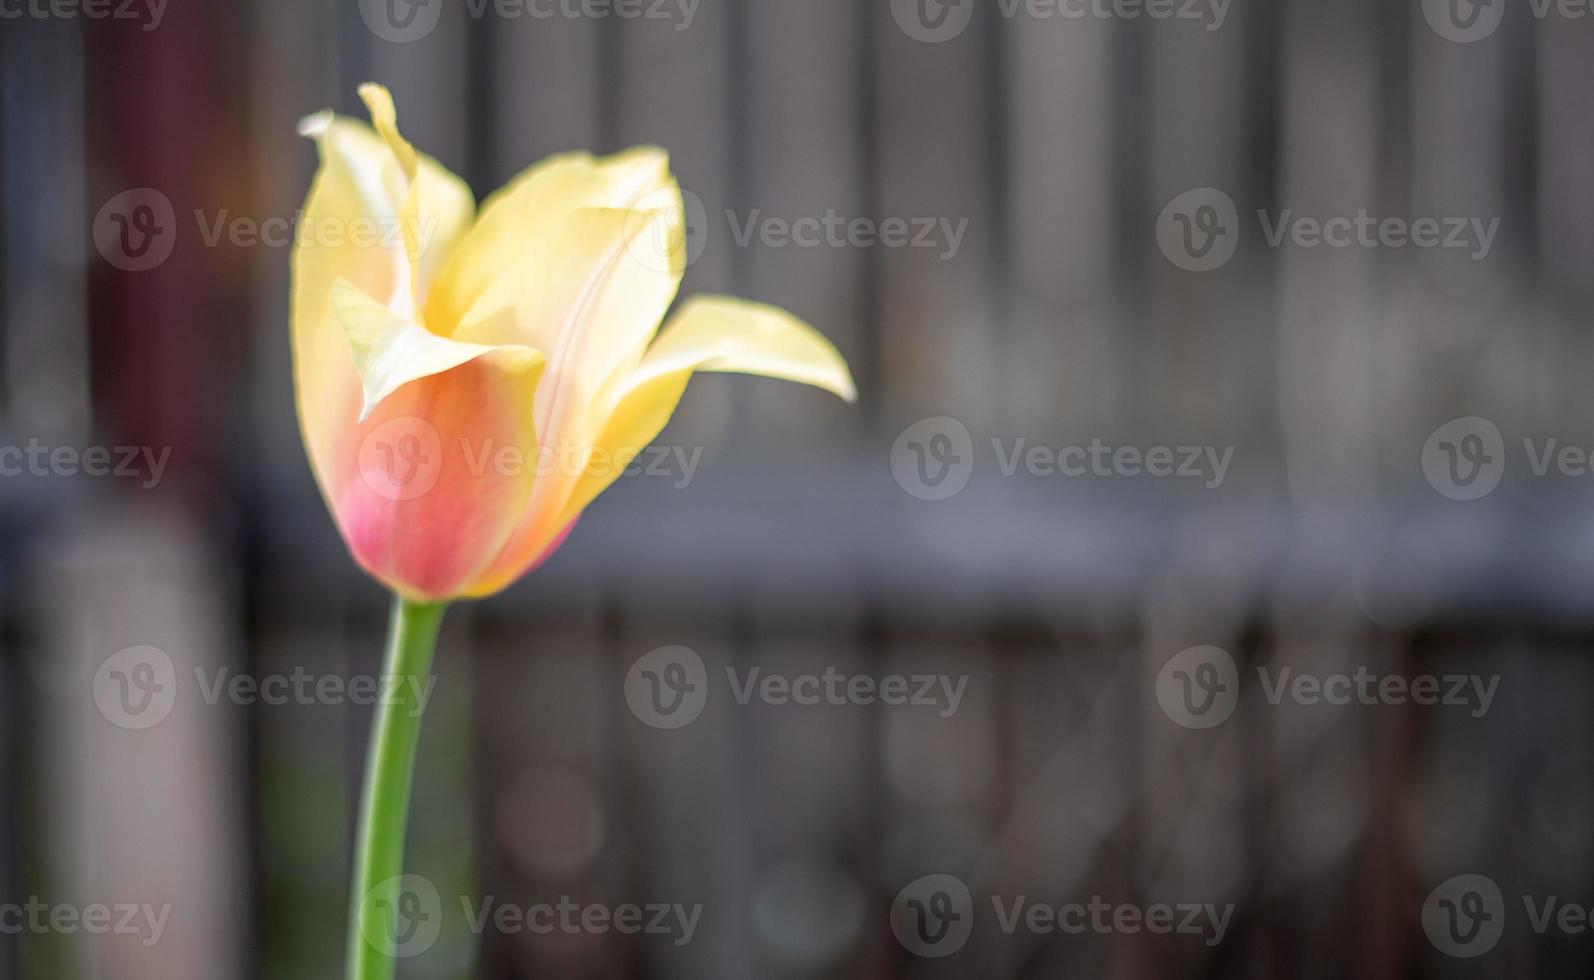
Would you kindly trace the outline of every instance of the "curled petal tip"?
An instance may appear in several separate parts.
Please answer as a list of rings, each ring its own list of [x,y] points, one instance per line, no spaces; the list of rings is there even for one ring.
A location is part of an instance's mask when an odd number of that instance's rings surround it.
[[[297,133],[303,137],[316,139],[323,135],[331,125],[334,119],[334,113],[329,109],[324,109],[300,119],[297,125]]]
[[[361,99],[374,114],[378,111],[379,106],[385,107],[385,112],[393,112],[393,101],[389,90],[381,84],[372,82],[365,82],[358,86],[357,93]]]
[[[407,180],[414,180],[417,163],[416,152],[398,130],[396,108],[389,90],[382,85],[368,82],[359,87],[358,94],[367,107],[373,126],[388,145],[403,170]]]

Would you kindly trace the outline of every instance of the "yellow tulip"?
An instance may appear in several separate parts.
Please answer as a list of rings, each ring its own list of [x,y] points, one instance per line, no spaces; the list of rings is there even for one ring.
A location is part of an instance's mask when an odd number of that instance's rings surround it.
[[[807,383],[852,400],[856,394],[845,361],[824,337],[784,310],[726,297],[695,296],[659,328],[679,289],[686,255],[682,195],[662,150],[646,146],[601,159],[584,153],[556,156],[525,171],[485,202],[478,215],[466,184],[403,139],[389,92],[369,83],[358,90],[375,127],[325,111],[301,121],[300,132],[316,141],[321,161],[303,208],[292,263],[292,340],[299,421],[317,483],[354,557],[364,569],[405,599],[423,602],[491,595],[537,566],[558,547],[584,509],[664,427],[695,370],[750,373]]]

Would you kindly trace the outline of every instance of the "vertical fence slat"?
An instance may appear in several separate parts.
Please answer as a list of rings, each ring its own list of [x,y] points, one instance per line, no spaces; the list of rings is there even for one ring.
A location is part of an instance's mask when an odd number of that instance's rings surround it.
[[[1114,77],[1116,26],[1107,20],[1037,19],[1020,15],[1002,23],[1006,60],[1006,110],[1013,120],[1005,175],[1009,200],[1006,281],[1012,313],[1012,342],[1001,355],[1010,422],[1021,433],[1036,439],[1059,436],[1065,424],[1101,427],[1116,414],[1129,390],[1118,382],[1125,368],[1127,339],[1116,316],[1115,135],[1126,123]]]
[[[682,980],[716,974],[757,976],[756,953],[749,934],[751,897],[758,852],[744,804],[755,776],[741,718],[726,681],[725,669],[739,660],[731,624],[734,606],[730,600],[696,600],[678,607],[663,589],[657,594],[629,594],[622,599],[619,667],[611,674],[612,696],[625,706],[614,716],[628,761],[630,840],[637,862],[635,885],[651,901],[704,906],[693,942],[676,948],[656,939],[643,949],[648,974]],[[670,663],[689,668],[694,658],[703,668],[701,679],[688,672],[685,686],[671,682]]]
[[[607,727],[615,717],[613,693],[606,682],[607,642],[597,601],[586,601],[537,618],[483,631],[473,684],[479,700],[481,816],[484,853],[482,892],[501,906],[557,901],[565,894],[580,902],[629,902],[634,881],[622,863],[629,849],[623,813],[615,801],[614,744]],[[613,975],[626,950],[595,935],[541,937],[528,932],[500,933],[493,929],[482,944],[488,965],[507,972]]]
[[[749,700],[733,707],[747,758],[746,807],[754,838],[754,904],[765,912],[750,921],[761,973],[825,977],[858,961],[865,929],[863,911],[874,884],[854,858],[872,849],[870,814],[875,802],[864,761],[873,750],[874,716],[883,709],[879,704],[835,703],[827,693],[818,704],[800,703],[790,695],[809,696],[813,690],[797,687],[805,676],[879,677],[879,668],[863,658],[855,643],[855,616],[842,603],[825,611],[822,620],[782,607],[790,597],[772,595],[773,603],[754,602],[752,637],[734,669],[739,685],[761,685],[774,678],[793,684],[790,693],[765,698],[757,686],[726,692]]]
[[[873,135],[878,166],[873,194],[880,216],[962,225],[964,233],[954,256],[948,239],[939,247],[881,249],[879,256],[879,338],[882,394],[888,418],[899,424],[926,416],[947,415],[960,419],[979,437],[996,416],[984,393],[1005,387],[997,373],[995,345],[1005,332],[995,309],[991,251],[996,243],[992,207],[994,122],[990,113],[986,34],[998,25],[978,11],[956,38],[932,45],[916,38],[899,18],[914,4],[880,4],[875,25],[877,122]],[[994,14],[995,5],[949,5]]]
[[[5,96],[0,116],[0,140],[7,149],[0,161],[6,216],[0,224],[0,315],[0,430],[47,438],[78,439],[89,430],[89,370],[87,342],[86,263],[96,258],[89,227],[101,202],[84,200],[89,177],[84,134],[83,43],[78,22],[13,22],[0,39],[0,79]]]
[[[80,966],[95,962],[118,977],[141,980],[184,975],[236,975],[243,967],[248,906],[240,805],[244,788],[237,777],[242,712],[225,702],[208,704],[196,676],[238,664],[238,642],[225,624],[228,581],[215,573],[216,556],[208,551],[195,527],[174,521],[129,521],[125,512],[82,515],[39,551],[37,623],[51,708],[39,742],[46,785],[37,787],[39,812],[49,815],[48,882],[55,901],[74,904],[131,902],[169,908],[160,940],[146,943],[153,933],[61,936]]]
[[[683,188],[701,201],[708,227],[700,233],[688,225],[688,237],[701,234],[701,251],[687,270],[681,294],[732,291],[735,260],[732,237],[719,219],[734,202],[732,140],[745,139],[745,134],[728,132],[733,82],[730,49],[735,13],[730,5],[709,0],[698,5],[690,25],[680,18],[625,20],[603,25],[611,34],[614,59],[604,85],[612,87],[615,144],[621,147],[649,143],[669,150],[673,169]],[[700,383],[691,385],[665,435],[673,445],[716,446],[732,425],[733,391],[731,385]]]
[[[760,232],[772,220],[791,222],[824,218],[832,213],[845,220],[865,218],[864,160],[857,139],[863,114],[860,17],[852,0],[815,0],[798,5],[776,0],[745,3],[747,77],[737,83],[745,88],[745,128],[732,135],[748,163],[742,189],[733,204],[735,228],[729,215],[711,215],[714,232],[732,239],[751,231],[749,245],[736,245],[747,296],[792,310],[830,338],[857,369],[871,259],[868,250],[823,236],[818,246],[766,245]],[[745,386],[742,431],[760,437],[752,449],[770,454],[805,437],[840,436],[850,431],[855,410],[791,386],[753,383]]]
[[[227,202],[234,213],[258,206],[261,216],[295,216],[303,203],[316,162],[315,145],[297,134],[296,121],[329,105],[340,105],[353,94],[337,92],[339,58],[337,9],[311,0],[257,0],[249,5],[245,21],[251,27],[248,132],[250,156],[261,163],[251,177],[254,200]],[[250,265],[254,327],[246,337],[252,432],[257,444],[250,455],[264,472],[303,473],[304,455],[292,400],[282,397],[293,385],[288,337],[288,248],[255,248]]]
[[[1255,407],[1274,398],[1270,378],[1272,349],[1265,289],[1259,288],[1271,266],[1255,212],[1273,203],[1260,197],[1251,160],[1256,146],[1249,132],[1247,51],[1273,42],[1252,5],[1232,4],[1219,28],[1216,19],[1137,23],[1145,63],[1147,111],[1141,145],[1146,149],[1146,196],[1136,198],[1132,280],[1145,283],[1144,321],[1126,328],[1137,339],[1134,372],[1121,386],[1133,402],[1126,412],[1135,420],[1136,436],[1150,444],[1211,444],[1235,447],[1235,468],[1250,469],[1267,449],[1272,419]],[[1168,219],[1162,209],[1202,188],[1215,189],[1236,207],[1236,252],[1229,261],[1211,271],[1194,271],[1173,261],[1183,257],[1184,241],[1172,245],[1161,237]]]
[[[600,90],[615,83],[605,76],[600,54],[600,32],[609,28],[597,20],[580,18],[535,19],[527,17],[486,24],[491,33],[495,61],[490,71],[497,117],[490,122],[496,159],[492,161],[492,188],[500,187],[522,169],[554,153],[578,150],[601,152],[617,148],[603,145]]]

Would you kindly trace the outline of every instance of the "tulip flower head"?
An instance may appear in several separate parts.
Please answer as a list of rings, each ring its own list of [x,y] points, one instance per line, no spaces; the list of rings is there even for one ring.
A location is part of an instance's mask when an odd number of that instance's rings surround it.
[[[824,337],[782,309],[726,297],[694,296],[665,321],[687,265],[683,198],[662,150],[646,146],[601,159],[581,152],[553,157],[522,173],[477,209],[465,183],[403,139],[389,92],[369,83],[359,89],[374,126],[324,111],[302,120],[299,131],[317,142],[320,163],[303,208],[292,260],[291,324],[297,406],[303,439],[321,492],[358,564],[397,594],[422,602],[484,596],[501,590],[544,561],[561,543],[584,509],[663,428],[696,371],[750,373],[814,385],[851,401],[856,393],[844,359]]]

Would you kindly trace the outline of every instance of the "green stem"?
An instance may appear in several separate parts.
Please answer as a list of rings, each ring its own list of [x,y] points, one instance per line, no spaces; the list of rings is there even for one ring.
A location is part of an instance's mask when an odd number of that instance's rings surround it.
[[[426,689],[436,640],[447,603],[425,604],[394,597],[383,667],[384,677],[416,678],[416,683],[384,681],[382,687],[394,696],[377,700],[360,806],[347,943],[347,980],[392,980],[394,973],[393,944],[381,940],[393,935],[391,922],[399,890],[391,881],[402,873],[405,835],[413,770],[421,723],[421,703],[417,693]]]

